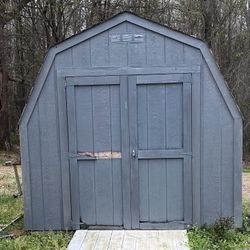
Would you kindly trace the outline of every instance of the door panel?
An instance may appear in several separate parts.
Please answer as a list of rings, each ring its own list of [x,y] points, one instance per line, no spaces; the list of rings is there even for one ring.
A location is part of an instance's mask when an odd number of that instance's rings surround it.
[[[140,222],[157,222],[180,221],[184,221],[184,208],[183,199],[184,195],[183,191],[183,159],[154,159],[150,160],[139,160],[139,179],[140,201]]]
[[[182,74],[176,75],[167,74],[169,75],[157,75],[133,77],[129,78],[129,88],[130,110],[136,110],[130,113],[130,132],[133,136],[131,147],[131,152],[136,151],[136,157],[132,158],[131,164],[132,172],[132,206],[133,208],[138,206],[138,210],[132,210],[132,225],[136,228],[147,228],[151,225],[164,224],[166,225],[175,223],[183,226],[186,223],[191,223],[192,212],[191,179],[191,76]]]
[[[72,180],[71,187],[72,191],[72,195],[76,197],[72,205],[74,223],[80,221],[89,225],[111,225],[118,226],[123,224],[122,199],[122,191],[121,180],[122,176],[121,163],[121,123],[120,90],[119,79],[117,76],[117,83],[113,81],[110,85],[107,78],[102,77],[103,85],[99,78],[95,79],[94,77],[90,79],[83,78],[82,81],[67,87],[67,100],[68,110],[71,114],[71,120],[68,120],[69,129],[76,132],[69,134],[70,142],[70,150],[71,156],[70,160],[71,174],[77,178],[77,180]],[[72,98],[75,102],[69,102]],[[92,83],[96,81],[97,85]]]

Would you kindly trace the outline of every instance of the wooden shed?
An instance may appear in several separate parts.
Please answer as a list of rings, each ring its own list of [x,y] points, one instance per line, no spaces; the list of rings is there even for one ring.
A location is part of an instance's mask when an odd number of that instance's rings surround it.
[[[20,121],[21,155],[23,170],[25,221],[26,228],[32,230],[53,230],[76,229],[82,226],[118,227],[129,229],[164,229],[184,228],[194,224],[213,223],[218,217],[233,216],[237,228],[242,222],[241,180],[242,140],[242,119],[238,108],[233,99],[208,47],[203,41],[127,12],[123,12],[104,22],[66,40],[50,49],[37,78],[33,90]]]

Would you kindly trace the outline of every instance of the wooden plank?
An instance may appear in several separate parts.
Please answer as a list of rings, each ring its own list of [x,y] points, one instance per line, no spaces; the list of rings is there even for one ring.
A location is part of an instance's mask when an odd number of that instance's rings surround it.
[[[66,80],[67,86],[74,85],[80,86],[83,85],[89,86],[98,85],[110,85],[110,84],[114,85],[118,85],[119,83],[119,77],[117,76],[107,76],[103,77],[99,76],[90,76],[92,77],[86,76],[80,76],[76,77],[66,77]]]
[[[111,110],[110,95],[109,86],[95,86],[92,88],[93,102],[93,126],[94,134],[93,138],[94,142],[94,152],[104,151],[111,150]],[[111,161],[101,160],[97,160],[95,163],[95,183],[96,187],[95,191],[96,203],[96,208],[97,224],[102,225],[113,225],[113,190],[112,172],[112,168]]]
[[[137,116],[138,136],[138,150],[143,149],[141,150],[145,150],[149,148],[147,146],[148,140],[148,135],[147,130],[148,132],[147,115],[147,86],[145,85],[139,85],[141,86],[137,86]],[[139,151],[138,153],[138,158],[139,156]],[[137,76],[137,80],[138,82],[138,78]]]
[[[149,237],[150,235],[147,231],[143,230],[135,230],[134,233],[136,235],[137,241],[136,239],[136,244],[135,248],[136,250],[145,249],[149,249],[150,245],[150,242],[151,238]]]
[[[70,188],[70,183],[68,153],[68,138],[67,115],[66,98],[65,87],[65,79],[61,77],[60,78],[57,73],[56,77],[57,95],[58,118],[59,132],[60,159],[61,165],[61,175],[62,191],[62,195],[63,225],[64,229],[71,229],[71,211]]]
[[[202,175],[202,191],[201,195],[202,203],[202,215],[203,219],[202,223],[212,223],[221,216],[221,168],[220,164],[221,156],[221,139],[220,116],[220,108],[221,104],[219,91],[215,84],[209,71],[204,70],[203,76],[206,81],[203,90],[203,113],[202,111],[203,119],[203,151],[202,160],[203,164]],[[209,154],[205,153],[209,151]],[[213,112],[216,110],[218,112]]]
[[[110,242],[112,233],[112,230],[100,230],[99,232],[99,236],[97,241],[93,250],[108,249],[109,249]]]
[[[31,176],[30,180],[30,184],[32,201],[32,228],[38,230],[44,230],[44,219],[45,221],[44,212],[43,185],[43,172],[41,154],[40,132],[39,115],[39,110],[37,105],[31,117],[27,127],[29,132],[28,136],[29,148],[29,156],[31,167],[29,171]]]
[[[117,152],[121,151],[121,113],[120,94],[120,86],[118,86],[110,85],[109,89],[110,95],[110,108],[111,128],[111,146],[112,152]],[[120,79],[118,78],[117,80],[120,85]]]
[[[149,170],[148,161],[146,160],[140,160],[138,161],[139,167],[139,192],[140,198],[139,196],[140,205],[139,203],[140,211],[140,221],[149,221]]]
[[[129,148],[129,135],[128,114],[128,101],[127,76],[121,76],[120,78],[121,86],[120,90],[121,108],[121,130],[122,152],[122,167],[123,199],[123,218],[124,228],[126,229],[130,229],[131,227],[131,209],[130,204],[131,200],[130,193],[130,169]]]
[[[138,77],[137,84],[145,84],[150,83],[154,84],[169,83],[180,83],[184,81],[184,74],[173,74],[157,75],[151,74],[153,75],[146,75],[148,76],[143,75],[139,75]],[[187,80],[186,78],[190,79],[191,82],[191,74],[185,74],[185,80]]]
[[[191,112],[192,106],[192,101],[191,82],[185,82],[183,85],[183,130],[184,128],[183,137],[183,144],[184,150],[186,153],[191,152],[192,148],[192,137],[191,139],[192,131],[192,116]],[[184,220],[190,222],[191,225],[192,221],[192,176],[191,155],[186,155],[184,158],[183,180],[184,184],[184,192],[183,196],[184,202]]]
[[[147,101],[147,86],[143,85],[139,86],[137,86],[137,114],[138,138],[137,142],[138,146],[138,159],[140,159],[140,155],[141,151],[147,150],[148,146],[148,134],[147,111],[148,106]],[[149,212],[148,187],[148,161],[139,160],[138,162],[139,166],[139,196],[140,206],[139,204],[140,210],[140,220],[144,221],[148,221],[149,216]]]
[[[88,231],[86,230],[78,230],[74,233],[73,237],[70,242],[67,248],[67,250],[80,250],[82,246],[84,243],[84,241]]]
[[[178,230],[185,229],[186,227],[186,225],[182,223],[178,222],[159,223],[143,222],[144,223],[140,223],[140,229],[151,230],[161,230],[165,229],[170,230]]]
[[[201,91],[203,91],[201,84],[200,77],[200,73],[193,73],[192,76],[192,149],[193,153],[192,160],[192,183],[193,195],[193,223],[199,225],[201,224],[201,153],[202,147],[201,142],[203,139],[201,136],[201,131],[203,131],[203,123],[201,123],[201,110],[203,110],[203,104],[201,100]]]
[[[77,141],[76,120],[76,116],[75,95],[75,91],[74,86],[70,86],[66,88],[67,104],[68,125],[69,141],[69,152],[73,154],[77,153]],[[71,193],[72,215],[72,219],[73,223],[78,223],[79,223],[80,219],[79,202],[79,172],[78,168],[77,159],[72,158],[71,160],[70,158],[70,175]],[[79,229],[79,225],[78,224],[74,224],[72,229]]]
[[[44,211],[45,219],[45,229],[49,230],[53,229],[57,230],[62,229],[62,208],[61,204],[62,196],[61,186],[60,151],[58,137],[59,130],[58,125],[56,104],[56,93],[54,84],[55,80],[55,67],[53,66],[49,74],[45,84],[38,102],[39,110],[40,136],[41,150],[43,182]]]
[[[242,133],[242,120],[241,118],[234,121],[234,217],[235,219],[234,224],[237,228],[242,226],[242,138],[243,140]]]
[[[113,225],[114,223],[113,219],[114,219],[113,215],[114,213],[113,208],[114,210],[113,203],[113,195],[112,170],[111,161],[107,160],[98,160],[96,161],[95,162],[95,192],[96,202],[96,219],[97,219],[96,223],[99,225]]]
[[[134,231],[128,230],[126,231],[125,232],[124,238],[123,240],[122,249],[125,250],[135,250],[136,244],[137,239],[136,238],[133,232]]]
[[[234,155],[233,150],[233,120],[224,102],[222,108],[224,114],[221,117],[222,136],[221,140],[222,146],[221,167],[222,165],[221,174],[222,196],[222,216],[224,217],[228,217],[233,215],[234,214],[233,210],[234,199],[233,201],[234,193],[233,188],[234,178],[234,174],[233,159]]]
[[[76,68],[83,68],[90,67],[90,61],[91,63],[90,56],[90,40],[83,42],[76,45],[72,47],[72,53],[73,67]]]
[[[164,64],[165,57],[164,38],[163,36],[156,33],[150,31],[146,31],[147,40],[146,44],[147,58],[147,65],[155,66],[159,66]]]
[[[167,197],[168,199],[167,204],[167,208],[168,216],[167,221],[183,221],[184,219],[184,212],[183,208],[184,195],[183,190],[184,192],[183,185],[184,181],[183,176],[183,160],[181,159],[168,159],[167,162]]]
[[[147,86],[147,97],[148,95],[147,102],[147,109],[148,115],[147,113],[148,120],[147,118],[148,128],[148,149],[155,150],[160,150],[165,149],[165,87],[162,83],[161,85],[151,85]]]
[[[184,63],[184,56],[183,49],[184,46],[182,42],[179,42],[168,37],[165,37],[165,64],[168,65],[179,65]]]
[[[126,33],[127,28],[126,26],[126,22],[124,22],[114,27],[108,31],[109,33],[109,51],[110,61],[110,65],[115,67],[126,66],[127,66],[128,60],[127,48],[127,44],[125,43],[114,43],[110,41],[110,36],[115,35],[121,35],[125,33]]]
[[[96,244],[97,244],[100,232],[100,230],[88,230],[83,243],[81,247],[81,250],[91,250],[95,249]]]
[[[167,137],[167,148],[170,149],[180,149],[184,146],[182,145],[183,141],[183,119],[182,90],[182,84],[169,84],[167,85],[166,86],[166,100],[167,102],[166,107],[167,125],[166,129]]]
[[[111,151],[111,123],[110,112],[111,108],[110,105],[109,86],[93,86],[92,89],[93,112],[93,119],[94,141],[94,150],[95,152],[104,151]]]
[[[99,67],[95,69],[89,68],[91,69],[74,69],[62,68],[58,70],[58,71],[59,76],[69,77],[76,76],[74,77],[91,76],[100,76],[133,75],[148,75],[157,74],[161,75],[170,74],[187,74],[200,71],[200,67],[196,66],[182,65],[183,66],[169,67],[142,67],[144,68],[136,67],[120,67],[119,69],[110,67],[107,68]]]
[[[183,56],[184,63],[192,65],[201,65],[202,63],[202,55],[199,49],[191,46],[185,45],[184,44],[184,48],[182,52]]]
[[[138,150],[138,159],[153,159],[170,158],[184,158],[187,154],[191,156],[191,152],[183,152],[185,151],[181,149],[173,150],[159,150],[153,149],[155,150]]]
[[[149,221],[156,222],[166,222],[167,220],[166,209],[167,211],[166,203],[167,205],[166,197],[166,193],[167,189],[166,184],[167,183],[166,176],[165,161],[164,159],[161,159],[157,160],[149,160],[148,165],[149,163]]]
[[[135,229],[139,228],[139,171],[138,167],[137,148],[137,98],[136,79],[136,76],[132,76],[128,78],[129,98],[129,120],[130,146],[130,150],[131,158],[130,156],[131,172],[131,190],[134,190],[131,194],[131,206],[132,224],[132,228]]]
[[[113,217],[114,225],[122,225],[123,223],[123,217],[122,198],[122,175],[121,160],[117,159],[113,160],[112,161],[113,187]]]
[[[86,86],[82,87],[75,87],[75,99],[76,111],[76,115],[75,120],[76,118],[77,147],[76,152],[94,152],[94,145],[93,139],[94,135],[93,126],[93,118],[92,114],[93,110],[92,111],[93,106],[92,93],[92,87],[90,86]]]
[[[91,65],[92,67],[105,66],[109,65],[109,41],[108,32],[103,32],[105,33],[101,33],[94,37],[90,40],[91,58]]]
[[[146,44],[145,42],[143,43],[128,43],[127,47],[128,53],[128,66],[141,66],[146,64]],[[131,23],[127,23],[127,32],[130,33],[141,34],[145,34],[146,31],[142,28],[138,26]]]
[[[79,170],[79,175],[77,178],[79,179],[80,201],[80,214],[82,222],[92,225],[96,224],[96,199],[95,188],[96,190],[95,183],[95,168],[94,161],[80,161],[78,162]]]
[[[111,250],[122,250],[122,246],[124,237],[126,231],[124,230],[113,230],[112,233],[110,240],[109,247],[108,249]]]
[[[160,239],[161,244],[159,249],[166,249],[183,250],[187,250],[189,249],[188,244],[188,239],[187,235],[186,230],[160,230],[162,231],[158,231]]]

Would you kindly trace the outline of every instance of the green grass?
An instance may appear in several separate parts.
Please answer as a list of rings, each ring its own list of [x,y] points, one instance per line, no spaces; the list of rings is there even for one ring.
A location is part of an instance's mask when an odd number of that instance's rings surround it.
[[[243,227],[240,229],[234,229],[230,226],[221,224],[206,226],[200,228],[196,227],[188,231],[189,244],[190,248],[194,250],[214,250],[218,249],[219,250],[224,249],[222,250],[241,249],[250,249],[250,218],[247,217],[250,213],[250,201],[244,201],[243,208]]]
[[[29,232],[24,230],[23,218],[22,218],[9,227],[4,231],[12,233],[16,236],[12,238],[6,238],[0,239],[0,250],[53,250],[66,249],[67,246],[73,234],[72,232]],[[23,206],[22,197],[16,198],[13,197],[13,194],[17,193],[17,186],[15,180],[14,173],[11,167],[0,166],[0,230],[4,224],[7,224],[16,217],[21,214],[23,214]]]
[[[250,167],[244,167],[243,169],[243,173],[250,173]]]
[[[14,239],[8,238],[0,240],[0,249],[7,250],[53,250],[66,249],[67,245],[70,240],[72,236],[72,233],[64,232],[35,232],[31,233],[27,233]]]
[[[189,245],[191,249],[200,250],[216,249],[220,250],[239,249],[249,249],[250,247],[249,243],[247,242],[250,242],[250,234],[246,232],[242,232],[238,230],[231,229],[227,231],[223,239],[217,240],[215,240],[215,234],[213,228],[214,227],[206,227],[202,228],[195,228],[189,231],[188,234],[189,241]]]
[[[0,239],[0,249],[7,250],[49,250],[66,249],[67,246],[73,234],[72,232],[30,232],[24,231],[23,218],[22,218],[5,230],[9,232],[21,234],[21,236],[16,237],[12,238],[8,238]],[[4,195],[0,195],[0,224],[6,224],[18,215],[23,213],[23,207],[21,198],[14,198],[10,195],[2,194]]]
[[[14,198],[12,197],[14,196],[2,194],[4,195],[0,195],[0,224],[6,224],[12,220],[15,217],[22,213],[23,213],[23,208],[22,199],[20,198]]]

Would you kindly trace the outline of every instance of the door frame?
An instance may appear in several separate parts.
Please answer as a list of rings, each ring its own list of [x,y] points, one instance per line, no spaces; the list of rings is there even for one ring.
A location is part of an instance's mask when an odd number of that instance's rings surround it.
[[[55,76],[56,84],[58,116],[59,124],[59,129],[58,133],[60,138],[60,154],[62,193],[62,211],[63,223],[62,227],[66,229],[73,229],[71,216],[72,212],[71,204],[70,183],[70,170],[68,150],[69,141],[68,139],[67,116],[66,93],[67,77],[74,77],[99,76],[120,76],[121,92],[128,93],[127,84],[128,76],[138,75],[159,74],[181,74],[190,73],[192,80],[192,188],[193,224],[201,225],[201,215],[200,211],[201,205],[201,182],[200,177],[201,171],[200,167],[201,163],[201,108],[201,92],[202,90],[200,82],[200,66],[165,67],[154,67],[136,68],[132,67],[118,68],[113,68],[109,67],[105,68],[96,68],[86,69],[68,68],[57,70]],[[132,223],[130,203],[130,192],[124,191],[123,189],[123,202],[124,228],[128,229],[132,228]],[[129,164],[130,158],[129,142],[126,138],[122,145],[124,152],[124,164]],[[124,172],[122,176],[123,187],[130,188],[130,171]],[[128,117],[128,104],[125,100],[128,96],[126,98],[122,97],[121,101],[123,103],[120,114]],[[129,128],[129,124],[122,124],[122,132],[127,133]]]

